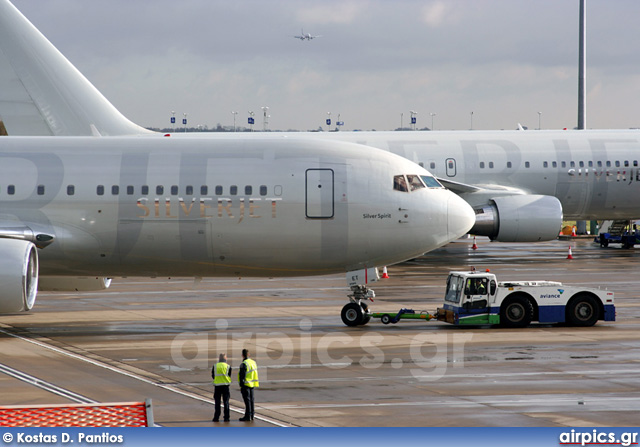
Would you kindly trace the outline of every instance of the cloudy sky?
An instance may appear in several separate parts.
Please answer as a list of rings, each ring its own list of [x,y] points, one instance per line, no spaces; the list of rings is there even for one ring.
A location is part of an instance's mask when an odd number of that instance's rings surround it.
[[[346,130],[390,130],[400,126],[402,112],[407,127],[410,109],[417,112],[418,127],[431,127],[431,112],[435,129],[469,129],[473,110],[473,129],[514,129],[519,124],[537,129],[539,117],[543,128],[575,127],[577,120],[578,0],[322,0],[12,0],[16,5],[120,111],[141,126],[167,127],[172,109],[179,117],[188,112],[189,125],[233,125],[232,111],[238,111],[237,125],[245,124],[250,109],[260,116],[255,125],[262,127],[261,106],[269,106],[270,129],[318,129],[331,111],[334,122],[340,112]],[[617,128],[640,127],[640,58],[637,45],[640,40],[640,2],[636,0],[587,0],[587,128]],[[292,37],[302,30],[324,36],[304,43]]]

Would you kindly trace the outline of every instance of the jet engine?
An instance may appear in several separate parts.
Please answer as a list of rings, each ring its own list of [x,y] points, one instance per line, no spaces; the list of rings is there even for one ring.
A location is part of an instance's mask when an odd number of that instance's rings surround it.
[[[111,283],[111,278],[99,277],[76,277],[54,276],[41,276],[39,282],[39,290],[44,291],[96,291],[108,289]]]
[[[0,314],[11,313],[30,310],[33,306],[36,300],[38,285],[38,256],[36,247],[32,242],[16,239],[0,238]]]
[[[489,203],[475,208],[476,216],[476,223],[469,233],[474,235],[487,236],[492,240],[503,242],[533,242],[551,240],[556,239],[562,226],[563,214],[562,205],[556,197],[541,195],[511,195],[495,197],[489,200]]]

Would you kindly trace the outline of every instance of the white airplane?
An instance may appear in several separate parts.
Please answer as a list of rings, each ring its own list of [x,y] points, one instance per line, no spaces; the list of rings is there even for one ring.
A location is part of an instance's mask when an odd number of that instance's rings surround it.
[[[436,175],[440,183],[458,194],[473,207],[476,213],[476,224],[470,234],[489,236],[493,240],[508,242],[525,242],[551,240],[557,237],[563,220],[595,220],[640,219],[640,130],[576,130],[522,131],[509,131],[367,132],[322,133],[319,138],[356,142],[392,152],[420,164]]]
[[[126,119],[45,39],[8,0],[0,0],[0,114],[4,117],[8,135],[0,138],[0,313],[32,309],[38,287],[51,290],[97,289],[107,287],[111,276],[294,276],[347,272],[347,278],[365,275],[374,267],[400,262],[441,246],[465,234],[476,221],[472,210],[463,200],[437,183],[429,172],[403,157],[357,144],[276,134],[222,134],[200,138],[183,138],[148,132]],[[347,306],[351,323],[360,324],[365,317],[359,300],[367,295],[360,279],[352,288],[356,297]],[[39,132],[50,136],[11,136],[15,132]]]
[[[308,33],[304,33],[303,29],[301,29],[301,35],[291,36],[302,41],[308,40],[307,41],[313,40],[311,39],[322,37],[321,35],[312,35]]]

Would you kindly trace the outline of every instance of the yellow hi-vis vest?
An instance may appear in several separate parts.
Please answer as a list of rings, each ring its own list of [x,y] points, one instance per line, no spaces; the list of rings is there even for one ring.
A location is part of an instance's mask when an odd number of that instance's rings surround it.
[[[231,383],[231,379],[229,375],[229,364],[222,362],[218,362],[215,366],[215,373],[214,382],[213,382],[215,386],[222,385],[228,385]]]
[[[259,387],[258,373],[257,369],[257,365],[255,361],[251,359],[246,359],[242,362],[246,365],[246,370],[244,386],[251,388]]]

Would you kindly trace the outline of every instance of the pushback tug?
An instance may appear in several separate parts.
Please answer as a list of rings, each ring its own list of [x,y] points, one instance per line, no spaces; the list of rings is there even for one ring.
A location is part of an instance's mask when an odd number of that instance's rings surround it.
[[[607,290],[576,286],[569,286],[553,281],[512,281],[498,282],[496,276],[488,271],[482,272],[473,270],[468,272],[454,271],[448,275],[443,307],[436,310],[435,315],[425,311],[418,312],[411,309],[402,309],[396,313],[382,313],[370,312],[364,303],[352,301],[343,308],[342,316],[343,322],[348,326],[356,326],[365,324],[372,318],[380,318],[383,324],[396,323],[402,319],[436,320],[458,325],[498,325],[511,328],[526,327],[533,321],[544,323],[565,323],[572,326],[593,326],[598,320],[615,321],[614,293]],[[362,306],[364,312],[355,311],[355,306]]]

